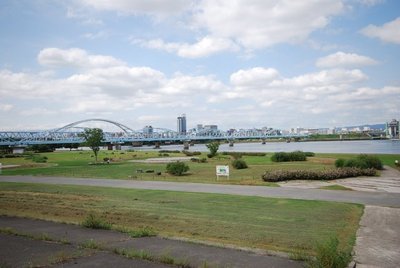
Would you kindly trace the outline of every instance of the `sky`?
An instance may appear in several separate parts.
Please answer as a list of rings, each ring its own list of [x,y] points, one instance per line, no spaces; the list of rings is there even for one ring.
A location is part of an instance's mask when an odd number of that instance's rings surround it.
[[[383,123],[400,118],[400,1],[394,0],[108,0],[1,0],[0,5],[0,116],[0,130],[22,130],[53,129],[84,119],[101,118],[118,122],[137,130],[147,125],[161,128],[176,129],[177,115],[186,114],[188,127],[192,128],[199,124],[217,124],[220,129],[266,127],[288,129],[296,127],[315,128]]]

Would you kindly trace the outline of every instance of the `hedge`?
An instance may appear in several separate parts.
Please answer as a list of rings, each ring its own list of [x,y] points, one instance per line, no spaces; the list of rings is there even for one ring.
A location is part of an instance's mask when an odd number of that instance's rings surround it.
[[[332,180],[336,179],[353,177],[364,176],[376,176],[376,169],[364,169],[353,167],[347,167],[345,168],[328,169],[319,171],[311,170],[284,170],[266,171],[262,176],[262,180],[269,182],[275,182],[293,180]]]
[[[307,159],[306,153],[305,153],[301,151],[296,151],[292,152],[276,152],[272,155],[271,160],[274,162],[280,162],[299,161],[306,161]],[[307,153],[310,154],[310,153],[311,152]]]
[[[380,170],[384,169],[381,160],[377,157],[372,155],[362,154],[360,155],[359,155],[355,158],[348,159],[344,159],[340,158],[335,161],[335,166],[340,168],[343,167],[354,167],[364,169],[372,168]]]

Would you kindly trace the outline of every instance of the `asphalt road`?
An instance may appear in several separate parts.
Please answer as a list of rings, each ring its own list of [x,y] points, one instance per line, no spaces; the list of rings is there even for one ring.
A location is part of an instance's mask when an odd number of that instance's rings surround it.
[[[374,192],[342,191],[311,189],[304,189],[277,187],[255,186],[228,185],[214,184],[188,183],[149,181],[120,180],[114,179],[100,179],[78,178],[47,177],[25,176],[0,176],[0,181],[5,182],[15,182],[38,183],[54,184],[94,186],[137,189],[162,190],[192,192],[197,192],[240,195],[249,196],[271,197],[312,200],[320,200],[355,203],[386,207],[400,207],[400,193]]]

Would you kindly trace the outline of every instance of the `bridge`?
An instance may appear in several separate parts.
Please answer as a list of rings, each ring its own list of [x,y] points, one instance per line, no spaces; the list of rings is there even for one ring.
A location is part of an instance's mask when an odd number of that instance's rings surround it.
[[[119,131],[110,132],[104,131],[104,143],[113,144],[138,143],[149,142],[180,142],[212,140],[226,140],[231,141],[245,139],[258,139],[262,140],[274,138],[281,138],[285,139],[298,138],[303,138],[307,135],[289,134],[291,135],[282,135],[280,131],[275,129],[261,130],[256,129],[233,131],[212,131],[206,130],[184,134],[171,130],[163,128],[153,128],[151,133],[140,130],[134,130],[127,126],[114,121],[103,119],[86,119],[69,124],[60,128],[43,131],[0,131],[0,146],[8,146],[13,147],[46,144],[79,144],[85,142],[81,134],[85,129],[90,128],[84,123],[95,122],[106,123],[115,126]]]

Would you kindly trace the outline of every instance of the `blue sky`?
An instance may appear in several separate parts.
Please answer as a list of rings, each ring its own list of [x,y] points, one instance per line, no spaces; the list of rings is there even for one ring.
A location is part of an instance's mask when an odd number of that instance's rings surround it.
[[[223,129],[234,128],[271,127],[287,129],[294,127],[328,127],[385,122],[400,117],[400,2],[387,0],[323,0],[319,1],[199,0],[81,0],[59,1],[41,0],[31,1],[5,0],[0,3],[0,130],[33,129],[50,129],[88,118],[102,118],[117,121],[138,130],[146,125],[175,129],[177,116],[185,112],[189,128],[199,124],[217,124]]]

